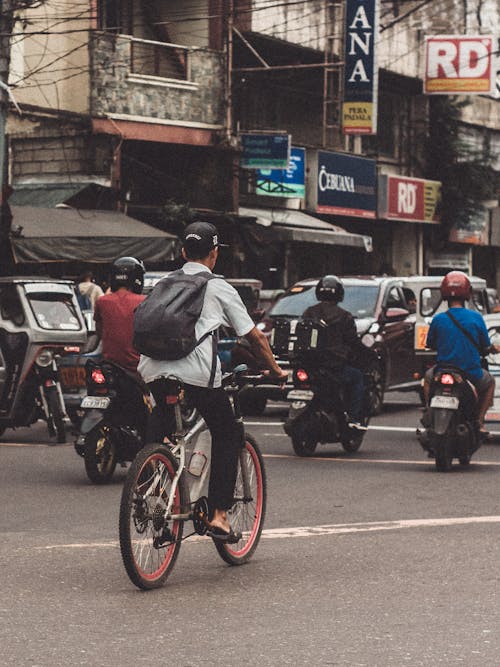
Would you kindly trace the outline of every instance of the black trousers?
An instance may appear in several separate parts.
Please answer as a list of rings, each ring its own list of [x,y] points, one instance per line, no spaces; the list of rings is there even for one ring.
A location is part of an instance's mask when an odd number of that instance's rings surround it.
[[[196,407],[204,419],[212,437],[211,463],[208,496],[210,516],[215,509],[227,510],[232,507],[239,453],[243,445],[241,430],[235,419],[229,397],[224,389],[201,387],[185,384],[186,397],[194,407]],[[162,442],[164,435],[169,435],[175,431],[175,418],[173,406],[165,404],[166,386],[165,380],[159,379],[147,384],[156,402],[148,429],[148,442]]]

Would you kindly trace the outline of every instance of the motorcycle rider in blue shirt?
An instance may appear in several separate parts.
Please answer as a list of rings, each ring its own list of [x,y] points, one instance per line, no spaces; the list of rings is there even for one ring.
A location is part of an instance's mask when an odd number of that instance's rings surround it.
[[[435,368],[451,365],[461,369],[476,388],[478,395],[478,419],[480,431],[485,434],[484,421],[487,410],[492,405],[495,387],[495,379],[481,366],[481,357],[491,352],[500,353],[500,346],[492,345],[482,315],[474,310],[465,308],[465,301],[471,299],[472,289],[471,284],[466,274],[460,271],[452,271],[443,278],[440,288],[442,299],[448,302],[448,311],[437,315],[432,320],[427,336],[426,346],[437,351],[436,366],[425,373],[424,384],[424,394],[427,405],[429,403],[430,387]]]

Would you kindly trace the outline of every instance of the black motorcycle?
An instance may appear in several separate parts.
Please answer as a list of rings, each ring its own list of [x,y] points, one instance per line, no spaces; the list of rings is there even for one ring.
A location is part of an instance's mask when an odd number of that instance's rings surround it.
[[[288,393],[287,398],[290,402],[289,414],[284,426],[285,433],[290,436],[295,453],[300,456],[312,456],[318,444],[334,443],[339,442],[346,452],[354,453],[360,448],[366,431],[349,427],[345,401],[345,389],[340,378],[333,373],[323,368],[310,368],[300,364],[293,370],[293,382],[295,388]],[[372,379],[369,374],[365,374],[365,411],[360,425],[367,427],[370,419],[367,407],[370,403],[369,395]]]
[[[478,403],[476,389],[466,378],[461,370],[452,366],[441,368],[435,371],[430,388],[430,403],[422,419],[422,429],[417,429],[417,437],[423,449],[434,459],[437,470],[447,472],[451,470],[453,459],[458,459],[459,463],[464,466],[469,464],[473,453],[478,450],[481,444],[481,438],[478,419]]]
[[[292,330],[289,322],[279,322],[273,344],[283,354],[285,348],[293,371],[293,389],[286,395],[290,403],[289,414],[284,426],[285,432],[290,436],[295,453],[300,456],[309,456],[313,455],[319,443],[323,444],[340,442],[344,450],[351,453],[357,451],[361,445],[368,425],[376,387],[376,380],[372,371],[375,366],[372,362],[375,354],[368,346],[371,341],[365,340],[366,350],[365,354],[359,353],[358,366],[364,369],[364,388],[363,415],[360,425],[366,429],[350,428],[346,407],[344,382],[338,373],[325,366],[324,340],[325,328],[309,320],[303,320],[295,325]]]
[[[90,480],[97,484],[107,483],[111,478],[118,462],[122,465],[133,460],[138,452],[145,444],[147,421],[153,407],[151,397],[144,383],[136,376],[111,361],[96,362],[91,359],[86,362],[86,376],[87,396],[82,400],[81,407],[85,412],[82,421],[79,435],[75,443],[75,451],[84,458],[86,472]]]

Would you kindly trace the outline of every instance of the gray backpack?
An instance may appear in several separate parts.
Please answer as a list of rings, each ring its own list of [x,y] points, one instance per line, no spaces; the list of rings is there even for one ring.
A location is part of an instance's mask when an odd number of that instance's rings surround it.
[[[205,270],[189,276],[181,268],[158,282],[148,297],[137,307],[134,317],[134,326],[133,347],[140,353],[157,360],[176,360],[185,357],[197,347],[208,335],[214,334],[214,350],[217,344],[215,332],[208,332],[199,339],[196,339],[195,328],[203,306],[207,283],[211,279],[217,277]]]

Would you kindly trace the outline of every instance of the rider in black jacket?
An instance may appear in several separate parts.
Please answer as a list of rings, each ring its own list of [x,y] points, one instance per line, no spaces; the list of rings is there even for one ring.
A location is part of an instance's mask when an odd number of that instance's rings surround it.
[[[363,372],[353,365],[356,359],[367,355],[368,349],[361,342],[358,336],[353,315],[337,304],[343,300],[344,294],[344,287],[342,281],[334,275],[325,275],[318,283],[316,287],[316,296],[320,303],[310,307],[304,312],[303,317],[326,325],[326,343],[321,361],[322,367],[335,374],[336,378],[340,379],[346,388],[348,399],[349,427],[358,430],[367,430],[362,424],[364,388]]]

